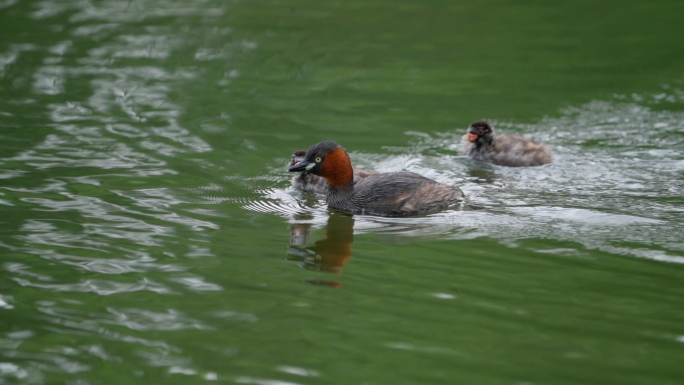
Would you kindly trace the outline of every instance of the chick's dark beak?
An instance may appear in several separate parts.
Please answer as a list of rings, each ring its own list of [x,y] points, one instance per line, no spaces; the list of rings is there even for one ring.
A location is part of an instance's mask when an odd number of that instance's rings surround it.
[[[474,143],[475,141],[476,143],[478,136],[479,138],[479,133],[474,127],[470,126],[466,135],[464,135],[464,138],[470,142]]]
[[[304,160],[305,159],[306,151],[296,151],[292,153],[291,159],[290,166],[293,166],[298,163]]]
[[[301,161],[289,167],[288,171],[291,172],[302,172],[307,171],[307,167],[310,163],[306,161]]]

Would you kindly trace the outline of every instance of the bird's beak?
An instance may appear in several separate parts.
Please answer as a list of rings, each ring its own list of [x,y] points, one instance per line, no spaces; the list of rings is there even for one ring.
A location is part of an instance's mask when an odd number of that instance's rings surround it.
[[[475,142],[479,136],[477,130],[471,126],[471,128],[470,126],[466,135],[464,135],[464,139],[468,140],[470,142]]]
[[[310,163],[306,161],[303,160],[289,167],[288,171],[291,172],[302,172],[307,171],[314,167],[316,163]]]

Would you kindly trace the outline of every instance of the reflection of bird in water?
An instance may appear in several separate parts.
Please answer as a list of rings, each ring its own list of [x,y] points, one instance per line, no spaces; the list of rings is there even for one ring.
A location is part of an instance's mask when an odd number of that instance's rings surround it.
[[[463,148],[462,153],[478,161],[504,166],[517,167],[538,166],[552,162],[552,155],[550,149],[544,145],[517,135],[509,134],[496,135],[494,129],[488,121],[478,121],[471,124],[467,132],[461,139],[467,142]]]
[[[464,201],[464,194],[457,186],[440,183],[411,172],[374,173],[355,182],[350,158],[344,149],[336,142],[326,141],[310,146],[303,159],[289,168],[290,172],[306,172],[323,177],[328,186],[326,196],[327,206],[352,214],[362,214],[392,217],[400,217],[418,215],[442,210]]]
[[[328,186],[324,178],[305,171],[297,174],[292,179],[292,186],[296,189],[304,191],[309,191],[320,194],[327,194]],[[354,183],[356,183],[360,180],[370,175],[378,174],[375,171],[355,168],[353,170],[353,175]],[[292,155],[289,167],[291,167],[304,160],[306,151],[295,151]]]
[[[354,219],[350,216],[338,213],[331,213],[325,231],[325,238],[317,241],[311,246],[306,247],[311,229],[311,224],[305,223],[291,224],[290,246],[288,250],[288,259],[302,261],[302,267],[309,270],[315,270],[338,274],[342,274],[342,270],[351,256],[351,251],[353,240],[353,229]],[[311,280],[310,283],[336,287],[343,286],[338,282],[319,280]]]
[[[310,232],[311,224],[307,223],[295,223],[290,225],[290,239],[289,244],[292,246],[299,246],[304,247],[308,243],[310,236]]]

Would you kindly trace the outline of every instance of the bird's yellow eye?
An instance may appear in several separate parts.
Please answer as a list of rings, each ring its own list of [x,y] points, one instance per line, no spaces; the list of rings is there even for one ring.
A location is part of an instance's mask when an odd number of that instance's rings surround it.
[[[317,157],[315,160],[316,163],[320,163],[322,159],[320,158],[322,157]]]

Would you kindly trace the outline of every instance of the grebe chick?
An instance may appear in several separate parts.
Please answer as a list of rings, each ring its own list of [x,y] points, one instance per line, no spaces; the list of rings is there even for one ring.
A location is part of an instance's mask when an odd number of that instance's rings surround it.
[[[550,149],[545,145],[522,137],[517,135],[507,134],[495,135],[494,129],[488,121],[478,121],[471,124],[467,132],[461,139],[468,142],[463,148],[462,153],[478,161],[490,163],[503,166],[516,167],[538,166],[552,162],[552,155]]]
[[[292,184],[293,188],[304,191],[310,191],[319,194],[326,194],[328,187],[327,183],[324,178],[318,176],[306,171],[299,173],[292,178]],[[356,183],[359,179],[364,178],[370,175],[377,174],[375,171],[355,168],[353,171],[354,183]],[[304,160],[306,151],[295,151],[292,155],[289,167],[291,167]]]
[[[458,187],[441,183],[410,172],[375,173],[359,179],[355,183],[351,161],[345,150],[334,141],[326,141],[311,146],[307,151],[303,160],[290,167],[289,172],[307,172],[322,177],[328,185],[326,195],[328,207],[352,214],[363,214],[390,217],[401,217],[422,214],[441,210],[465,200],[464,194]]]

